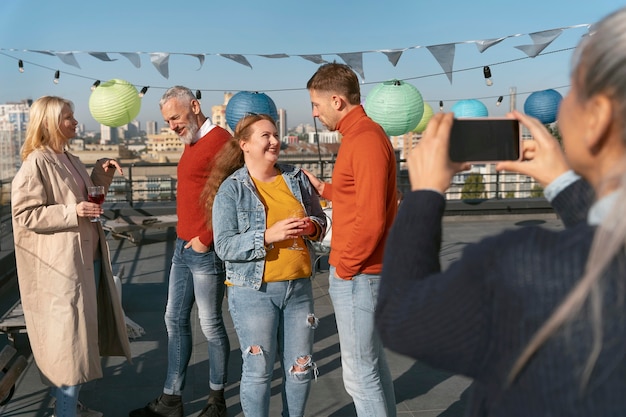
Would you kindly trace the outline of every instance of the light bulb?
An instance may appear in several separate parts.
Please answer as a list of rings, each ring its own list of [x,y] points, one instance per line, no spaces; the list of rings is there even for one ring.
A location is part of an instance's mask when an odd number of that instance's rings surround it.
[[[491,72],[489,66],[484,66],[483,70],[485,81],[487,86],[492,86],[493,84],[493,82],[491,78],[492,77]]]
[[[100,80],[96,80],[92,85],[91,87],[91,91],[94,91],[100,84],[101,83]]]
[[[197,90],[195,96],[197,100],[200,100],[202,96],[201,91],[199,90]]]
[[[139,94],[138,93],[139,97],[143,97],[146,93],[147,92],[149,87],[148,86],[144,86],[141,90]]]
[[[503,100],[503,96],[499,96],[498,100],[497,98],[496,106],[500,106]]]
[[[18,63],[18,68],[20,73],[23,73],[24,71],[24,65],[22,60],[19,60]]]
[[[443,105],[444,107],[443,102],[442,100],[441,100],[440,99],[439,104],[440,111],[443,111]]]
[[[59,82],[60,75],[60,71],[56,69],[53,82],[56,84],[60,83]]]

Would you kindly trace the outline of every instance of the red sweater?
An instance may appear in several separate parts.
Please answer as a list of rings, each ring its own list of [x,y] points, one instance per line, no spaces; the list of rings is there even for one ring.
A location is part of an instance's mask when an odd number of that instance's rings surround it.
[[[361,105],[349,112],[337,125],[337,129],[343,136],[333,171],[332,182],[325,185],[323,197],[332,200],[333,208],[331,248],[329,263],[336,267],[336,272],[340,277],[348,279],[359,273],[381,274],[384,244],[397,211],[396,188],[396,161],[393,148],[383,129],[366,115]]]
[[[213,233],[207,226],[204,203],[200,201],[200,195],[206,182],[209,172],[208,168],[215,155],[231,137],[230,133],[219,126],[215,126],[204,136],[194,143],[185,147],[177,168],[178,179],[177,190],[177,214],[178,218],[177,229],[178,238],[188,241],[197,236],[204,245],[209,246],[213,243]]]

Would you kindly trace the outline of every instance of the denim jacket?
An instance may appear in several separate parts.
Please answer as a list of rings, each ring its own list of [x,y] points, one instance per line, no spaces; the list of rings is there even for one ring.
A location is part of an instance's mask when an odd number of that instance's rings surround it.
[[[225,263],[227,280],[234,285],[249,287],[258,290],[261,286],[265,263],[266,249],[264,243],[264,234],[267,228],[265,207],[261,201],[246,166],[244,166],[225,179],[219,188],[214,201],[212,222],[214,237],[214,245],[216,253]],[[290,165],[276,164],[292,193],[305,209],[308,216],[321,227],[321,233],[315,238],[321,242],[326,232],[326,217],[320,205],[318,197],[305,174],[297,167]],[[310,255],[313,272],[315,253],[310,241],[304,238]]]

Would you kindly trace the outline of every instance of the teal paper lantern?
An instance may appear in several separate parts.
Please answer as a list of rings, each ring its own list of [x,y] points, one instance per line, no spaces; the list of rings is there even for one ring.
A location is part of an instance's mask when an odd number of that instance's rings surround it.
[[[544,124],[547,124],[555,122],[557,118],[559,106],[563,96],[557,91],[552,89],[534,92],[526,99],[524,105],[524,111],[526,114],[536,118]]]
[[[474,99],[465,99],[457,102],[452,106],[451,110],[456,118],[488,117],[488,111],[485,105],[481,101]]]
[[[428,124],[428,123],[434,114],[432,107],[428,104],[429,103],[424,102],[424,108],[423,115],[419,123],[418,124],[412,131],[416,133],[422,133],[426,128]]]
[[[89,99],[89,109],[94,119],[103,125],[111,127],[118,127],[126,125],[135,119],[139,113],[141,106],[141,100],[135,87],[128,82],[120,79],[112,79],[98,85],[93,91]]]
[[[278,118],[277,108],[273,100],[264,93],[244,91],[240,91],[231,97],[226,107],[226,121],[230,129],[234,131],[237,124],[241,118],[250,113],[261,114],[268,114],[276,121]]]
[[[411,131],[416,127],[422,118],[424,111],[424,103],[421,93],[412,85],[399,80],[390,80],[382,83],[373,88],[367,96],[365,103],[365,110],[368,116],[383,127],[388,136],[399,136]]]

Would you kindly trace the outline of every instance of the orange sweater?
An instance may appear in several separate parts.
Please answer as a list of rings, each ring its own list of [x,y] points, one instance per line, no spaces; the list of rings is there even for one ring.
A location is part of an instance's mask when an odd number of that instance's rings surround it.
[[[209,172],[208,168],[215,155],[231,137],[230,133],[219,126],[215,126],[204,136],[194,143],[185,147],[177,168],[178,179],[177,188],[177,214],[178,218],[177,229],[178,238],[188,241],[197,236],[204,245],[209,246],[213,243],[213,232],[207,228],[204,203],[200,201],[200,196],[206,181]]]
[[[331,248],[329,263],[336,267],[337,274],[346,280],[360,273],[381,274],[384,248],[384,244],[397,211],[396,190],[396,161],[393,148],[383,129],[366,115],[361,105],[349,112],[337,125],[337,129],[343,136],[333,171],[332,182],[325,185],[323,197],[332,200],[333,208]]]

